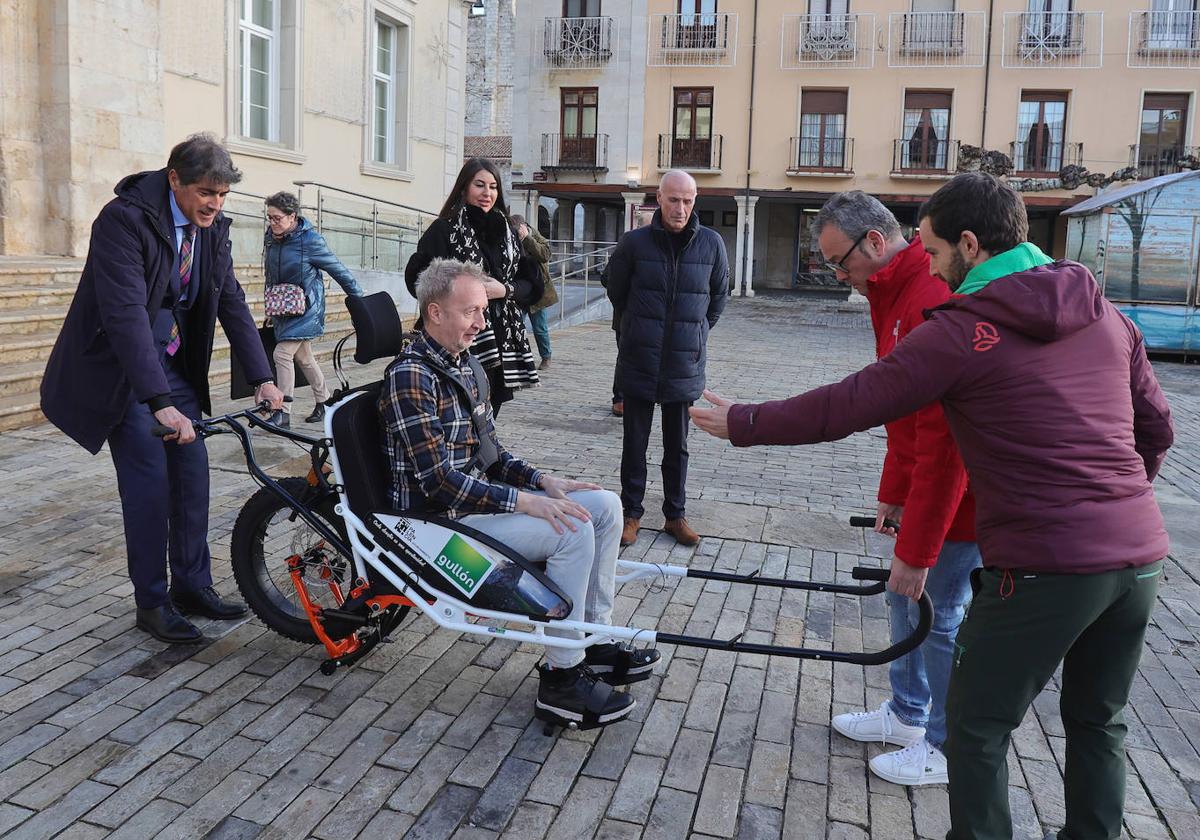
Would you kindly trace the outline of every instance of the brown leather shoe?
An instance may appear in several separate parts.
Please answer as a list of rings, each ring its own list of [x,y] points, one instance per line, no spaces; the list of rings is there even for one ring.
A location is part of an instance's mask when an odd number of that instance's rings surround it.
[[[671,535],[681,544],[687,546],[694,546],[698,544],[700,540],[698,533],[692,529],[685,518],[667,520],[663,530]]]
[[[640,524],[640,518],[625,517],[620,543],[623,546],[633,545],[636,541]]]
[[[623,401],[620,401],[612,403],[612,414],[619,417],[622,417],[624,413],[624,405]]]

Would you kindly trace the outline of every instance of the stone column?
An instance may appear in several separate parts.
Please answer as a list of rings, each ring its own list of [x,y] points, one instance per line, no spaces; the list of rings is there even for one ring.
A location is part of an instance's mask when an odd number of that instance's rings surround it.
[[[567,199],[559,199],[558,200],[558,223],[555,238],[562,240],[570,241],[574,241],[574,224],[575,210],[577,202]]]
[[[755,208],[758,200],[757,196],[743,196],[734,196],[737,209],[736,250],[734,271],[735,277],[735,293],[749,297],[754,296],[753,283],[753,270],[755,223]]]
[[[539,198],[537,190],[515,190],[507,195],[508,206],[510,214],[517,214],[522,215],[533,229],[537,229]]]

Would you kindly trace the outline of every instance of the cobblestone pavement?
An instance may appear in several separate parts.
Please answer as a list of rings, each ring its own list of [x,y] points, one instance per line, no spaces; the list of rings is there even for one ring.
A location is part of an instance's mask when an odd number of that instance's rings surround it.
[[[87,455],[46,426],[2,435],[0,459],[5,485],[0,521],[0,835],[16,838],[385,838],[888,838],[941,838],[948,825],[945,787],[906,790],[869,776],[865,761],[878,750],[830,733],[830,714],[880,703],[886,697],[886,669],[668,648],[656,675],[631,689],[639,702],[632,719],[601,731],[546,736],[531,717],[538,650],[434,630],[427,619],[410,619],[392,642],[332,678],[316,671],[323,652],[275,637],[256,622],[206,624],[202,645],[168,648],[137,631],[110,460]],[[693,434],[689,518],[705,537],[696,550],[683,550],[656,530],[653,515],[626,557],[815,579],[846,579],[852,565],[883,563],[887,543],[844,525],[848,513],[869,511],[884,447],[876,431],[833,444],[803,448],[742,450]],[[1175,543],[1129,713],[1127,833],[1134,838],[1200,838],[1200,616],[1200,389],[1194,367],[1157,364],[1175,411],[1179,439],[1157,485]],[[887,643],[884,600],[786,592],[685,580],[663,586],[629,585],[619,595],[616,620],[669,631],[853,650]],[[734,300],[712,336],[710,384],[727,396],[754,399],[782,396],[839,377],[868,360],[871,346],[863,312],[787,299]],[[607,408],[614,340],[605,324],[595,324],[554,334],[554,360],[541,389],[520,395],[500,416],[509,448],[550,469],[616,486],[620,427]],[[1009,759],[1018,838],[1062,823],[1063,731],[1052,684],[1017,732]],[[252,489],[237,452],[224,439],[213,441],[213,544],[219,589],[233,594],[227,555],[232,520]],[[263,450],[285,475],[296,450],[262,443]]]

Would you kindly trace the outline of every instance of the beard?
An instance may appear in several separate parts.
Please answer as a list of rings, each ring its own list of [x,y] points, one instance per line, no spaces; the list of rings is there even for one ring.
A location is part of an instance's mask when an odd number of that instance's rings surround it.
[[[964,281],[966,276],[970,269],[960,252],[956,248],[951,251],[951,264],[949,269],[944,278],[952,292],[957,291]]]

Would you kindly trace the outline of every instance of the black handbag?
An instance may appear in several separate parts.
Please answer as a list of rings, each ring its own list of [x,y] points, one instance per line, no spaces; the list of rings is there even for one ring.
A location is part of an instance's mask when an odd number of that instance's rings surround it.
[[[231,375],[231,391],[230,398],[236,400],[252,397],[255,392],[255,387],[248,382],[244,369],[234,349],[231,344],[230,353]],[[273,376],[277,382],[275,362],[273,354],[277,343],[273,326],[264,325],[257,329]],[[301,369],[293,362],[295,373],[295,387],[300,388],[309,384]]]

